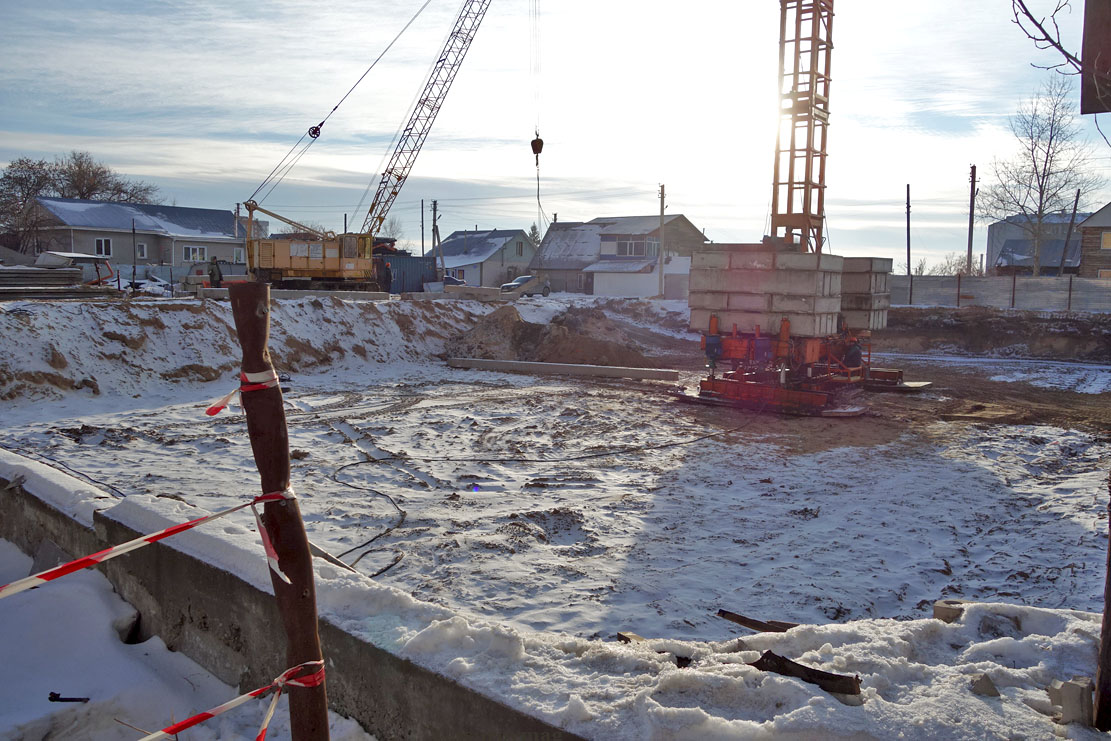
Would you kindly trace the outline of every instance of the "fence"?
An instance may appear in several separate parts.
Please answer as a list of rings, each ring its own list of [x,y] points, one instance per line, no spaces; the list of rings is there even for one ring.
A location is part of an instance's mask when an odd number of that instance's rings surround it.
[[[1005,276],[979,277],[957,276],[920,276],[890,275],[889,280],[892,305],[905,305],[953,307],[977,306],[1038,311],[1057,311],[1111,313],[1111,279],[1080,278],[1075,276],[1033,277]]]

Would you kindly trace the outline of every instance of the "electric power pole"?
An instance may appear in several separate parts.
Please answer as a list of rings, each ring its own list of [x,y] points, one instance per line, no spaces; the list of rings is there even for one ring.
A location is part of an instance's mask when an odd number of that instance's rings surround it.
[[[910,232],[911,216],[910,185],[909,182],[906,187],[906,245],[907,267],[907,276],[912,275],[911,258],[911,230]]]
[[[422,197],[421,202],[421,256],[424,257],[425,253],[425,222],[424,218],[425,214],[424,200]]]
[[[665,225],[665,186],[661,183],[659,196],[660,200],[660,211],[659,242],[657,260],[658,284],[658,293],[662,300],[665,288],[664,271]]]
[[[970,193],[970,201],[968,231],[966,271],[968,275],[973,275],[973,235],[974,223],[975,203],[977,192],[977,169],[975,163],[971,166],[970,183],[971,181]]]

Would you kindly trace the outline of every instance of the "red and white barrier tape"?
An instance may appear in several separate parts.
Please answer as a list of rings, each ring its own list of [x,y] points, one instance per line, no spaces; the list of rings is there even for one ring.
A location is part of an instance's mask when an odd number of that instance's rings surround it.
[[[217,414],[228,406],[235,395],[251,391],[261,390],[278,386],[280,380],[273,369],[261,372],[253,373],[240,372],[241,386],[215,402],[206,409],[206,415],[213,416]]]
[[[323,683],[325,676],[324,661],[313,661],[303,663],[284,672],[269,685],[242,695],[221,705],[143,737],[140,741],[152,741],[171,737],[184,730],[199,724],[273,690],[274,696],[264,717],[262,725],[256,737],[256,741],[263,741],[281,695],[286,686],[310,688],[318,686]],[[301,674],[311,670],[311,674]]]
[[[210,515],[166,528],[153,534],[145,535],[120,545],[115,546],[25,578],[0,587],[0,599],[7,597],[116,557],[227,515],[249,506],[253,507],[259,503],[279,501],[296,498],[291,487],[284,491],[267,493],[254,498],[250,501]],[[265,531],[259,521],[259,528],[271,567],[289,584],[289,580],[277,566],[277,557]],[[256,509],[256,521],[258,517]]]

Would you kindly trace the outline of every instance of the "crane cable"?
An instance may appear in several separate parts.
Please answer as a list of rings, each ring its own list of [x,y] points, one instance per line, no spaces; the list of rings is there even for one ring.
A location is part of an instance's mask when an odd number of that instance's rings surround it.
[[[254,200],[273,178],[275,180],[260,201],[264,201],[273,190],[304,155],[320,135],[323,126],[355,89],[417,19],[433,0],[426,0],[350,88],[320,122],[308,129],[256,189],[249,200]],[[301,146],[307,136],[310,141]],[[298,147],[302,148],[294,155]]]
[[[534,105],[536,119],[535,126],[535,138],[531,143],[536,165],[536,178],[537,226],[540,231],[541,235],[546,231],[548,221],[541,202],[541,187],[539,161],[539,156],[543,147],[543,141],[540,137],[541,85],[541,56],[540,15],[539,0],[530,0],[529,6],[530,24],[530,76],[533,89]]]

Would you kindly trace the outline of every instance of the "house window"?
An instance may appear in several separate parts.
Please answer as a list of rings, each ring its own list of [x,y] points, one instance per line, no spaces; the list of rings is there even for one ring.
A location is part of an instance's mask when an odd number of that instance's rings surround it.
[[[464,271],[463,269],[457,269],[455,272],[455,277],[461,280],[465,280],[465,276]]]
[[[523,256],[523,242],[519,241],[516,244],[516,252],[517,256]]]
[[[109,257],[112,255],[111,246],[111,238],[97,238],[95,241],[95,255]]]
[[[1111,279],[1111,270],[1105,269],[1100,269],[1097,273],[1097,277],[1103,279]]]
[[[207,246],[183,245],[183,260],[186,262],[203,262],[207,260]]]
[[[1106,250],[1111,250],[1111,231],[1103,231],[1101,234],[1101,249]]]
[[[147,257],[147,247],[146,243],[141,242],[136,244],[136,258],[145,260]]]
[[[242,264],[246,262],[245,257],[245,248],[239,247],[234,247],[233,250],[233,257],[232,262],[238,264]]]
[[[618,240],[617,245],[617,256],[645,256],[645,241]]]

